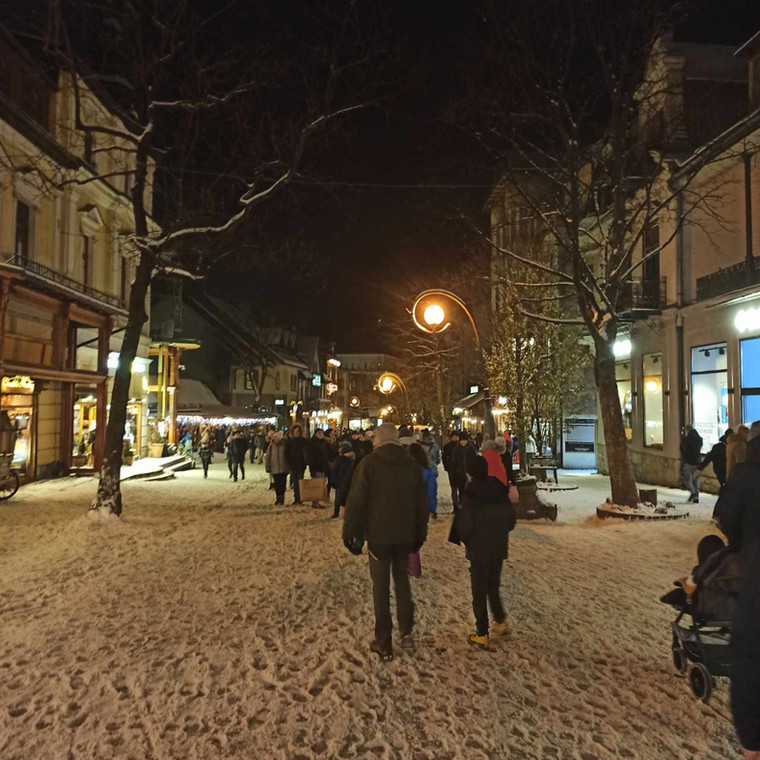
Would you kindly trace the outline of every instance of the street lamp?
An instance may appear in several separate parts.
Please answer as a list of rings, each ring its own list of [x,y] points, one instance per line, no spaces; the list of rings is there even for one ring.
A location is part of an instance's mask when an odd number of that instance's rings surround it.
[[[381,374],[377,381],[375,388],[384,395],[388,396],[400,387],[403,391],[406,399],[407,412],[411,417],[411,408],[407,389],[402,379],[395,373],[386,371]]]
[[[493,415],[492,403],[479,332],[474,317],[462,299],[452,292],[438,289],[429,289],[419,294],[414,301],[411,312],[412,318],[416,326],[421,330],[429,334],[442,333],[452,325],[446,316],[445,304],[452,303],[460,308],[468,318],[474,334],[477,351],[482,367],[485,380],[482,387],[484,408],[484,425],[486,438],[496,439],[496,428]]]

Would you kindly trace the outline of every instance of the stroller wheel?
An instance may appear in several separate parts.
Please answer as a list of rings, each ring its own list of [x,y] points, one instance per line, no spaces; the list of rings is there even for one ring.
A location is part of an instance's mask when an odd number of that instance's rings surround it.
[[[707,668],[703,663],[694,663],[689,671],[689,679],[691,688],[694,695],[699,699],[705,703],[709,702],[714,686],[714,678]]]
[[[688,669],[689,663],[686,653],[682,646],[678,645],[674,645],[672,648],[672,658],[674,667],[681,675],[685,675]]]

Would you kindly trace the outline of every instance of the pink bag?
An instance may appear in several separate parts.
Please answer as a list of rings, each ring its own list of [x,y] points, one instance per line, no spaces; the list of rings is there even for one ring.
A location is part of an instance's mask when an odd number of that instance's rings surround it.
[[[517,488],[515,484],[510,484],[509,489],[509,499],[512,504],[517,504],[519,501],[519,493]]]
[[[421,560],[419,552],[416,552],[409,555],[408,569],[408,573],[410,577],[416,578],[420,578],[422,574],[421,564]]]

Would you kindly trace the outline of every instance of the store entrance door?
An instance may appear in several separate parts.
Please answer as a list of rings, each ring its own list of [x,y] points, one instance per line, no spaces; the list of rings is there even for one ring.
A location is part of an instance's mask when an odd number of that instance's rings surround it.
[[[34,465],[33,426],[35,411],[35,382],[28,377],[3,377],[0,389],[0,411],[8,418],[3,422],[12,430],[11,443],[11,451],[2,453],[13,453],[12,467],[29,480],[34,479]]]

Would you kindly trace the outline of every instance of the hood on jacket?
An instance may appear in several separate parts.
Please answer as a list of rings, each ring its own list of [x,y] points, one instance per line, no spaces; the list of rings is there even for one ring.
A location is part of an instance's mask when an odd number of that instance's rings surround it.
[[[476,506],[488,504],[509,502],[508,489],[503,483],[493,476],[489,476],[485,478],[474,480],[466,486],[466,491],[471,495]]]
[[[411,457],[406,447],[397,441],[391,441],[374,448],[372,455],[377,456],[390,463],[398,463],[408,461]]]
[[[745,425],[741,425],[728,439],[729,443],[733,442],[742,441],[746,443],[748,441],[750,429]]]

